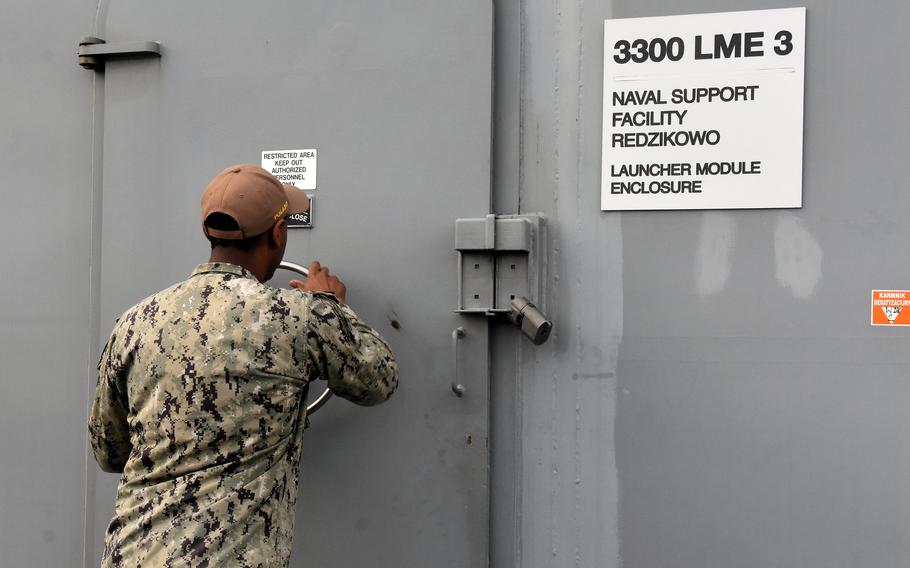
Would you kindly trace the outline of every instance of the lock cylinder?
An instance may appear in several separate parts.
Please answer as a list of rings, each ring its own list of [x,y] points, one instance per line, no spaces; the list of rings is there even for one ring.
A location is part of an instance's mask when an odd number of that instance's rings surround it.
[[[516,297],[511,300],[510,305],[511,310],[509,314],[509,319],[521,329],[522,333],[528,337],[536,345],[540,345],[546,342],[552,329],[552,324],[526,297]]]

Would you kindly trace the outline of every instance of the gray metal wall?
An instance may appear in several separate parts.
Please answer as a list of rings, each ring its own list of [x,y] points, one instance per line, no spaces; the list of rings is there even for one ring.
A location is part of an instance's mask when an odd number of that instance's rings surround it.
[[[523,342],[515,359],[513,340],[498,333],[494,345],[494,557],[497,566],[672,568],[905,566],[910,555],[910,490],[908,345],[906,331],[868,326],[870,289],[908,288],[905,162],[910,150],[909,78],[904,28],[910,17],[906,2],[657,0],[573,1],[498,3],[495,203],[499,212],[544,211],[551,219],[549,307],[556,329],[550,343],[536,350]],[[807,5],[804,208],[797,210],[760,211],[600,213],[599,202],[604,18],[787,7]]]
[[[89,253],[92,236],[91,107],[92,77],[75,65],[74,41],[91,30],[94,3],[83,1],[65,3],[41,0],[25,3],[4,2],[0,30],[4,43],[0,56],[0,126],[0,187],[3,245],[0,249],[0,486],[0,566],[79,566],[83,547],[85,461],[86,371],[90,366],[89,323]]]

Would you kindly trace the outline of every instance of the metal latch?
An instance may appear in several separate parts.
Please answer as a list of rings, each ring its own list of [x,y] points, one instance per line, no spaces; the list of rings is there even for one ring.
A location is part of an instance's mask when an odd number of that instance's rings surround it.
[[[536,345],[545,342],[553,325],[543,315],[546,260],[545,248],[546,236],[545,218],[540,214],[488,215],[484,218],[456,220],[456,249],[458,253],[458,274],[459,280],[457,313],[508,316]]]
[[[79,65],[90,70],[102,71],[106,60],[113,58],[142,57],[161,57],[160,50],[161,46],[159,42],[135,42],[108,44],[100,38],[88,36],[80,40],[77,53]]]

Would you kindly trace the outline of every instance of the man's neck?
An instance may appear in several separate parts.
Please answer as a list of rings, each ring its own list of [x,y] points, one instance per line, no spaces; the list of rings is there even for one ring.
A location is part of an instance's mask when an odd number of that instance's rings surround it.
[[[234,264],[242,267],[248,270],[261,282],[265,282],[266,267],[262,266],[262,262],[257,262],[258,259],[248,251],[243,251],[228,247],[217,247],[211,251],[209,262],[218,262]]]

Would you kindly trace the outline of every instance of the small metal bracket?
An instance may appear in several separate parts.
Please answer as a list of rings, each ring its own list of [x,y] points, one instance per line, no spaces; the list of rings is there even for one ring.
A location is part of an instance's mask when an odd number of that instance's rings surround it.
[[[459,280],[457,313],[493,315],[511,313],[511,300],[522,297],[529,298],[539,306],[544,303],[543,292],[545,261],[546,223],[542,214],[526,214],[522,215],[488,215],[484,218],[456,220],[455,240],[458,253],[458,274]]]
[[[103,71],[106,60],[113,58],[142,57],[160,57],[161,46],[159,42],[136,42],[108,44],[100,38],[88,36],[80,39],[77,54],[79,65],[87,69],[98,71]]]

